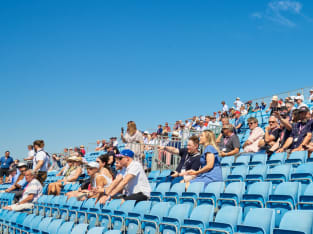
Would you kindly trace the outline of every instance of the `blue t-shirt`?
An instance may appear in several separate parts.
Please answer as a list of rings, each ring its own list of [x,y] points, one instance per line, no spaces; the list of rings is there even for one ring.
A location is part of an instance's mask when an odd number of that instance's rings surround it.
[[[25,177],[16,184],[18,184],[22,187],[20,188],[23,189],[26,187],[27,183],[26,179],[25,178]]]
[[[241,125],[241,127],[237,129],[236,128],[236,133],[240,133],[241,131],[242,126],[243,128],[244,122],[243,117],[241,116],[237,119],[235,119],[235,125],[234,123],[235,127],[239,125],[240,123]]]
[[[0,160],[1,162],[1,168],[8,169],[13,162],[13,158],[9,156],[7,159],[4,155],[3,158],[2,156]]]

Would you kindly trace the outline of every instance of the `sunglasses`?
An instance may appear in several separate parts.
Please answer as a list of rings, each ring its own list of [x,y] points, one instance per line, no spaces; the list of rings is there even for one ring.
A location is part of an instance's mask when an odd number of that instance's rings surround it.
[[[250,122],[250,123],[247,124],[250,125],[254,124],[254,122]]]
[[[269,121],[269,123],[275,123],[275,121]]]
[[[117,157],[117,158],[120,162],[124,157]]]

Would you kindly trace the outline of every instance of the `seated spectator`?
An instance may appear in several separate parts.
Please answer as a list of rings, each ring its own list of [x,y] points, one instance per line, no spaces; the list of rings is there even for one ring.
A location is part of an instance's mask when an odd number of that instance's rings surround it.
[[[5,190],[5,192],[9,193],[13,193],[15,194],[14,199],[16,202],[22,197],[23,193],[24,190],[27,184],[27,182],[25,178],[25,173],[27,170],[27,165],[24,163],[19,163],[16,168],[19,170],[19,175],[16,181],[12,186]]]
[[[229,109],[226,103],[224,102],[226,101],[222,101],[221,103],[223,107],[222,108],[222,113],[225,114],[225,112],[227,116],[228,114]]]
[[[258,144],[259,148],[264,149],[265,149],[268,154],[272,154],[274,152],[270,150],[276,143],[280,136],[281,130],[281,129],[279,126],[278,120],[275,116],[271,115],[269,119],[269,124],[265,129],[265,133],[264,138],[260,140]]]
[[[97,198],[98,196],[97,190],[99,189],[99,190],[109,186],[111,182],[111,181],[107,179],[104,175],[99,173],[99,164],[96,162],[89,162],[87,166],[87,172],[90,177],[90,185],[88,189],[81,189],[77,191],[73,191],[66,194],[69,198],[73,197],[77,197],[78,200],[85,200],[91,198]]]
[[[16,168],[17,164],[18,165],[20,161],[19,159],[15,159],[11,165],[10,166],[11,169]]]
[[[158,144],[157,133],[155,132],[154,131],[151,135],[151,136],[150,140],[148,144],[153,146]],[[152,147],[148,148],[151,149],[151,148]]]
[[[174,125],[173,127],[173,131],[175,131],[179,130],[180,126],[180,122],[177,120]]]
[[[210,119],[209,125],[221,126],[219,125],[221,124],[217,121],[216,116],[212,116]]]
[[[113,179],[113,173],[110,166],[110,155],[112,155],[108,152],[107,154],[104,154],[100,156],[96,159],[96,161],[99,165],[99,173],[103,175],[107,180],[110,184]],[[115,155],[114,156],[115,158]]]
[[[250,129],[250,135],[248,139],[244,144],[243,146],[244,152],[258,152],[259,150],[259,142],[264,136],[264,132],[262,128],[258,127],[258,121],[256,118],[252,117],[251,116],[248,120],[248,124]]]
[[[295,99],[297,105],[297,109],[299,109],[303,106],[307,107],[308,106],[304,103],[303,102],[303,98],[300,96],[296,96]]]
[[[312,134],[308,116],[309,110],[306,106],[302,106],[297,112],[298,112],[298,118],[296,118],[297,122],[296,120],[292,125],[291,136],[287,139],[285,143],[277,152],[283,152],[288,149],[292,149],[292,152],[306,150],[308,145],[311,140]]]
[[[110,139],[110,143],[113,147],[117,147],[118,145],[117,137],[111,137]]]
[[[191,180],[190,179],[190,183],[199,182],[204,182],[205,186],[210,183],[213,182],[223,181],[221,163],[220,165],[219,150],[215,140],[215,136],[213,132],[209,130],[204,130],[206,131],[203,131],[200,137],[200,144],[204,146],[204,151],[202,155],[201,154],[200,162],[201,168],[198,170],[192,170],[192,169],[187,171],[187,174],[192,176],[196,176],[196,178]],[[188,188],[189,184],[187,181],[186,185]]]
[[[261,110],[264,110],[266,108],[266,104],[263,100],[261,103]]]
[[[278,96],[273,96],[272,99],[272,103],[271,101],[269,108],[265,111],[268,112],[270,111],[270,114],[271,116],[274,111],[279,111],[281,107],[281,105],[279,101]]]
[[[169,127],[168,122],[166,122],[163,128],[163,133],[166,132],[168,133],[171,132],[171,128]]]
[[[204,125],[206,127],[207,127],[210,121],[210,116],[205,116]]]
[[[122,151],[120,155],[116,155],[122,167],[126,168],[124,178],[118,183],[116,185],[113,189],[112,187],[110,192],[105,191],[104,197],[100,198],[100,203],[104,204],[108,201],[112,199],[122,199],[122,201],[129,200],[143,201],[149,199],[151,190],[149,182],[147,177],[141,164],[133,160],[134,154],[135,153],[127,149]],[[124,188],[125,192],[125,195],[117,195],[121,190],[122,192]]]
[[[240,143],[239,138],[234,132],[234,127],[231,125],[224,125],[223,127],[223,131],[224,135],[221,139],[221,141],[219,145],[220,150],[221,148],[220,156],[224,157],[225,156],[233,156],[239,153],[240,149]]]
[[[222,129],[225,125],[229,125],[230,123],[229,124],[229,119],[227,117],[223,117],[221,120],[222,124]],[[221,142],[221,138],[225,135],[223,133],[223,128],[221,131],[221,132],[217,138],[216,141],[218,144]]]
[[[247,111],[245,108],[244,104],[242,107],[241,105],[240,111],[242,116],[245,115],[247,115],[248,112]]]
[[[192,125],[190,121],[188,119],[186,120],[185,121],[185,127],[188,129],[190,129]]]
[[[49,184],[48,189],[48,195],[60,195],[62,187],[67,184],[73,182],[77,181],[77,180],[82,173],[82,167],[81,169],[82,160],[81,158],[74,156],[67,159],[67,166],[66,166],[56,175],[59,176],[63,174],[64,178],[56,182],[52,183]]]
[[[163,129],[162,125],[158,125],[157,134],[158,135],[162,135],[163,131]]]
[[[13,158],[10,155],[10,151],[6,151],[5,154],[5,156],[1,157],[0,161],[1,165],[0,172],[0,184],[4,183],[3,182],[3,176],[7,177],[6,178],[6,180],[8,180],[9,174],[9,170],[10,166],[13,162]]]
[[[253,112],[252,102],[251,101],[247,101],[249,102],[246,102],[246,109],[248,114]]]
[[[184,176],[184,181],[186,182],[193,178],[193,177],[186,174],[186,171],[190,170],[194,170],[197,171],[200,167],[200,163],[199,142],[199,138],[194,135],[189,138],[187,145],[187,148],[183,148],[179,149],[174,147],[166,146],[159,146],[159,150],[163,150],[172,154],[178,155],[182,158],[181,159],[178,166],[171,176],[174,177]]]
[[[99,151],[101,150],[99,149],[103,147],[103,143],[99,140],[98,139],[96,143],[97,145],[95,151]]]
[[[145,145],[149,145],[148,144],[150,140],[150,136],[148,131],[144,131],[143,136],[143,142]]]
[[[241,133],[241,130],[244,124],[244,120],[242,116],[241,117],[241,113],[240,111],[236,111],[235,114],[235,121],[234,123],[235,133]]]
[[[257,102],[256,101],[255,108],[254,107],[253,112],[257,112],[261,110],[261,108]]]
[[[16,167],[12,168],[10,168],[8,172],[9,175],[7,179],[6,177],[6,183],[11,184],[9,185],[13,185],[15,183],[18,176]]]
[[[245,105],[244,104],[242,101],[241,102],[239,97],[237,97],[235,103],[234,101],[235,109],[236,111],[240,111],[241,106]]]
[[[136,123],[133,121],[129,121],[127,125],[127,130],[125,136],[122,132],[121,134],[121,138],[124,143],[126,143],[125,148],[133,151],[135,155],[134,158],[137,161],[141,161],[144,159],[145,155],[143,149],[144,149],[143,140],[143,136],[139,130],[137,130]],[[168,127],[168,123],[166,123],[167,125],[166,124],[165,128]]]
[[[104,151],[106,146],[107,146],[106,140],[104,138],[101,142],[101,147],[97,147],[97,150],[95,151]]]
[[[52,155],[51,159],[52,163],[49,169],[48,170],[48,171],[59,170],[61,166],[61,158],[56,155],[58,154],[52,154]]]
[[[2,209],[4,209],[16,211],[20,211],[24,210],[33,209],[34,205],[33,203],[37,201],[38,199],[42,194],[42,188],[43,190],[41,183],[36,179],[35,178],[35,173],[31,170],[27,170],[25,173],[25,178],[28,184],[25,188],[22,197],[19,201],[19,202],[13,205],[2,207]]]
[[[207,129],[208,128],[204,125],[204,121],[202,119],[201,121],[200,119],[199,124],[195,129],[196,131],[200,131],[201,132]]]

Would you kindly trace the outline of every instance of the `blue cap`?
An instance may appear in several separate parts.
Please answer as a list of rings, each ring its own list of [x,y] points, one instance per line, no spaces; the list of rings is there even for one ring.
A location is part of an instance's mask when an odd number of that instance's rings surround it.
[[[128,149],[124,149],[126,150],[122,150],[120,154],[128,157],[133,158],[134,154],[134,152]]]

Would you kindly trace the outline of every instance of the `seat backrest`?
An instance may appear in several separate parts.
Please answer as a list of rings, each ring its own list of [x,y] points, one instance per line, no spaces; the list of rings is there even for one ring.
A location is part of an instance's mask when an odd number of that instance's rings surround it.
[[[190,184],[187,189],[187,192],[190,192],[198,194],[203,191],[204,187],[204,183],[202,182],[193,182],[195,183],[190,183]]]
[[[257,153],[255,154],[251,157],[251,161],[254,162],[260,162],[265,163],[267,158],[267,155],[265,154]]]
[[[268,173],[266,174],[281,174],[285,176],[286,176],[287,180],[289,178],[289,174],[291,166],[288,164],[282,164],[284,165],[279,165],[272,168],[268,169]]]
[[[311,233],[312,227],[313,213],[309,211],[296,210],[292,210],[285,213],[280,223],[279,228],[285,230],[289,230],[302,232],[307,234]]]
[[[58,234],[70,234],[72,229],[73,229],[74,224],[75,223],[71,221],[69,222],[64,222],[59,229],[57,233]]]
[[[223,206],[218,212],[215,218],[215,222],[224,223],[230,224],[233,228],[238,224],[240,224],[242,219],[242,208],[238,206]]]
[[[211,182],[213,183],[209,183],[206,187],[204,192],[207,193],[212,193],[216,195],[214,196],[218,199],[220,197],[220,193],[222,193],[223,192],[225,187],[225,183],[223,182]]]
[[[77,224],[72,230],[71,234],[85,234],[88,228],[88,224]]]
[[[160,183],[157,187],[155,191],[158,192],[162,193],[163,194],[166,192],[170,191],[171,183],[169,182],[162,182],[164,183]]]
[[[40,231],[44,231],[48,229],[49,224],[51,223],[52,219],[51,217],[47,217],[43,219],[42,220],[39,225],[38,228]]]
[[[179,195],[181,195],[183,191],[184,193],[185,191],[185,187],[186,187],[185,183],[177,183],[175,184],[171,187],[170,192],[175,192]]]
[[[245,183],[243,182],[235,182],[231,183],[226,187],[225,192],[226,193],[236,194],[237,195],[239,199],[241,199],[243,192],[244,194],[245,188]]]
[[[273,209],[267,208],[254,208],[249,211],[243,223],[243,225],[261,228],[266,232],[264,233],[270,233],[270,229],[271,231],[274,227],[275,221],[275,214]]]
[[[95,228],[91,228],[87,233],[88,234],[103,234],[105,229],[104,227],[93,227]]]
[[[114,199],[112,200],[108,203],[106,203],[106,207],[105,205],[104,209],[108,209],[114,211],[112,210],[116,210],[119,206],[120,208],[121,202],[121,200],[119,199]]]
[[[244,176],[246,175],[248,171],[248,167],[244,165],[240,165],[242,166],[238,166],[234,167],[231,173],[231,175],[240,175]]]
[[[278,184],[278,185],[275,191],[274,190],[274,195],[289,195],[294,198],[295,201],[297,201],[297,199],[299,188],[300,183],[298,182],[285,182]]]
[[[65,221],[61,219],[57,219],[55,220],[54,220],[49,224],[48,229],[49,234],[57,234],[57,232],[63,223]]]
[[[172,170],[163,170],[159,175],[158,177],[165,177],[170,175],[171,171]]]
[[[233,162],[234,164],[234,159],[236,158],[232,157],[223,157],[221,160],[221,165],[229,165],[230,166]]]
[[[264,201],[268,200],[269,194],[273,193],[272,192],[272,186],[271,182],[256,182],[258,183],[251,184],[248,189],[247,194],[253,194],[262,195],[262,197],[266,200]]]
[[[313,167],[311,163],[304,163],[306,164],[301,164],[296,168],[295,173],[305,173],[312,174],[313,176]]]
[[[158,170],[154,170],[156,171],[151,171],[148,176],[149,179],[155,179],[160,175],[160,171]]]
[[[296,152],[292,152],[289,156],[289,159],[299,159],[303,162],[304,162],[306,158],[308,153],[307,152],[309,151],[294,151]]]
[[[310,183],[306,188],[303,195],[309,196],[313,196],[313,183]]]
[[[171,207],[171,203],[167,202],[159,202],[161,203],[156,203],[152,208],[150,212],[150,215],[158,216],[159,217],[163,217],[168,215],[169,211],[169,210]]]
[[[276,153],[272,154],[269,160],[279,160],[284,161],[284,160],[286,157],[286,152],[281,152],[283,153]]]
[[[171,208],[169,213],[168,216],[168,217],[175,218],[181,222],[179,223],[182,223],[184,219],[188,218],[191,212],[192,208],[190,205],[191,204],[177,204]]]
[[[36,229],[39,225],[41,221],[43,218],[43,216],[36,216],[31,220],[30,227],[31,225],[31,229]]]
[[[131,212],[136,213],[142,214],[146,214],[150,211],[152,203],[151,201],[140,201],[142,202],[138,202],[135,207]]]
[[[230,173],[230,167],[226,166],[223,166],[222,169],[222,174],[224,181]]]
[[[248,174],[251,175],[265,175],[267,170],[267,166],[265,165],[258,165],[256,166],[251,168]]]
[[[134,208],[136,201],[134,200],[126,200],[117,210],[125,212],[129,212],[134,209]]]
[[[204,204],[198,206],[193,209],[191,214],[190,217],[191,220],[197,220],[201,221],[206,224],[207,223],[213,220],[214,212],[214,208],[212,205],[208,205]]]
[[[31,226],[28,224],[32,224],[31,223],[34,218],[35,217],[37,217],[33,214],[30,214],[26,217],[25,218],[23,222],[23,226]]]
[[[151,191],[155,191],[156,187],[156,183],[154,182],[149,182],[149,183],[151,190]]]
[[[248,164],[250,160],[250,155],[241,155],[243,156],[239,156],[236,161],[235,163],[242,163],[246,165],[248,165]]]

